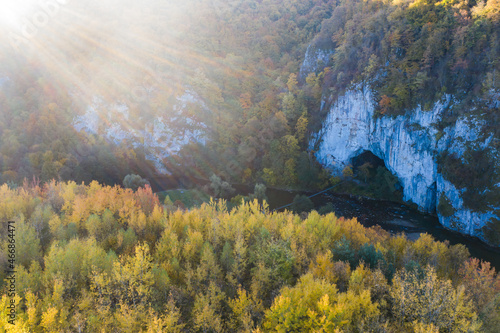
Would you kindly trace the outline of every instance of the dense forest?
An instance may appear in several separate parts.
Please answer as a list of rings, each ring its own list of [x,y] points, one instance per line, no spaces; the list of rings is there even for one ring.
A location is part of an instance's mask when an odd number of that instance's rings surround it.
[[[170,121],[175,136],[197,124],[206,129],[203,143],[194,140],[160,162],[169,172],[196,180],[207,179],[214,173],[228,181],[242,183],[264,183],[268,186],[304,188],[322,188],[336,182],[315,162],[314,149],[308,142],[310,134],[318,130],[328,110],[320,105],[356,85],[371,86],[378,113],[383,116],[397,116],[420,106],[425,109],[449,93],[456,100],[436,126],[441,132],[463,114],[475,114],[487,120],[484,136],[497,133],[499,62],[499,4],[495,1],[326,1],[268,1],[151,1],[145,6],[129,1],[119,3],[94,1],[67,4],[28,41],[20,32],[3,33],[0,57],[0,148],[1,182],[13,185],[35,176],[43,182],[53,179],[118,184],[127,174],[135,173],[151,179],[157,171],[149,158],[152,149],[138,139],[109,140],[103,133],[116,122],[131,133],[149,134],[158,116]],[[494,160],[496,140],[487,149],[478,151],[474,146],[466,157],[449,154],[438,155],[442,174],[460,189],[467,188],[464,199],[467,206],[479,212],[499,201],[500,172]],[[96,98],[103,104],[95,134],[76,130],[73,121],[91,108]],[[318,64],[316,72],[299,74],[307,46],[332,53],[327,63]],[[373,184],[372,188],[394,187],[377,176],[378,170],[356,170],[352,170],[357,180]],[[186,92],[194,93],[194,100],[177,115],[176,102]],[[130,114],[126,120],[111,107],[112,103],[126,105]],[[386,195],[362,188],[360,193],[380,197]],[[492,238],[500,235],[492,225]],[[357,192],[352,186],[344,190]]]
[[[335,185],[342,192],[402,201],[401,185],[381,161],[360,160],[343,170],[342,177],[334,177],[319,165],[308,139],[319,130],[333,101],[347,90],[363,86],[371,89],[377,117],[398,117],[418,108],[427,109],[449,95],[453,101],[435,126],[439,136],[461,116],[474,116],[487,122],[481,137],[493,136],[487,149],[471,145],[463,156],[445,152],[436,157],[440,173],[460,190],[465,206],[480,212],[499,205],[500,199],[500,166],[496,159],[499,139],[500,5],[499,0],[182,0],[174,1],[91,0],[58,2],[57,11],[43,24],[35,24],[39,3],[19,21],[32,27],[29,36],[0,19],[0,227],[0,310],[0,332],[492,332],[500,328],[500,277],[488,263],[471,257],[465,246],[438,242],[425,233],[416,241],[328,213],[332,207],[310,212],[312,203],[297,195],[292,211],[270,212],[265,201],[265,186],[290,189],[323,189]],[[172,137],[203,129],[199,140],[190,140],[159,163],[173,177],[195,185],[194,196],[171,200],[154,194],[147,180],[158,176],[157,163],[149,157],[170,147],[154,148],[145,143],[161,117],[169,125]],[[16,250],[16,322],[10,326],[9,307],[9,253],[13,242]],[[313,72],[300,71],[306,54],[319,49],[330,55],[315,64]],[[492,243],[500,243],[500,221],[493,219],[484,229],[485,238]],[[96,112],[95,131],[85,131],[74,124],[91,110]],[[110,140],[106,133],[117,124],[132,135]],[[254,193],[247,196],[236,193],[230,184],[256,185]],[[454,214],[448,198],[441,196],[438,207],[441,214]],[[16,226],[13,235],[7,232],[10,225]]]
[[[311,3],[289,2],[285,7],[272,2],[256,3],[220,4],[222,10],[208,1],[168,2],[153,1],[147,8],[132,2],[110,8],[91,1],[82,4],[68,4],[83,14],[78,17],[63,9],[51,25],[40,31],[31,44],[12,42],[20,51],[8,47],[7,35],[5,56],[1,60],[0,73],[11,80],[4,82],[0,100],[2,107],[2,181],[20,184],[26,176],[29,180],[34,175],[45,181],[55,178],[88,182],[93,179],[110,184],[121,181],[126,174],[134,172],[147,176],[154,171],[144,161],[144,147],[125,140],[116,146],[99,136],[111,123],[120,121],[115,111],[106,109],[101,116],[99,130],[95,135],[76,131],[73,125],[74,118],[84,113],[96,95],[106,102],[126,103],[134,121],[127,124],[129,131],[148,131],[148,124],[157,116],[172,117],[176,98],[191,89],[208,110],[202,109],[193,102],[181,116],[193,118],[208,127],[208,145],[190,144],[177,155],[163,161],[169,171],[207,179],[214,171],[225,178],[247,182],[263,178],[271,185],[292,185],[301,182],[304,187],[320,187],[319,168],[307,152],[308,124],[307,109],[315,109],[321,93],[321,77],[311,76],[307,89],[298,88],[297,74],[306,43],[312,39],[322,19],[327,18],[333,5],[322,1]],[[298,29],[292,17],[292,13],[307,26]],[[70,28],[60,31],[54,31],[59,23]],[[116,20],[100,25],[111,14]],[[299,181],[298,173],[309,175]],[[179,129],[190,124],[174,124]],[[139,22],[131,28],[127,22]],[[147,91],[146,96],[139,96],[142,90]],[[118,9],[123,17],[113,14]],[[40,51],[38,42],[45,46]]]
[[[172,2],[150,1],[146,7],[130,1],[69,3],[29,41],[14,33],[2,35],[4,52],[0,54],[0,76],[9,79],[2,81],[0,92],[1,120],[1,182],[21,184],[24,178],[39,177],[43,182],[53,179],[83,181],[97,180],[109,184],[119,183],[127,173],[137,173],[150,178],[155,172],[153,165],[145,160],[149,147],[124,139],[119,143],[104,139],[102,133],[115,122],[123,122],[115,110],[107,109],[100,113],[98,133],[77,132],[73,125],[75,117],[84,113],[95,98],[111,103],[122,103],[129,108],[131,121],[127,121],[127,130],[148,133],[156,116],[170,119],[178,132],[193,125],[177,120],[188,117],[207,127],[206,144],[191,142],[177,154],[161,161],[171,173],[206,179],[214,172],[228,181],[249,183],[264,182],[269,186],[320,188],[336,181],[321,170],[308,143],[310,133],[318,129],[328,109],[320,107],[322,96],[337,95],[354,85],[367,84],[374,90],[374,100],[381,115],[392,116],[405,113],[418,105],[428,108],[445,94],[452,94],[457,101],[437,126],[442,130],[463,114],[478,114],[488,119],[488,130],[497,133],[499,63],[499,7],[497,2],[413,0],[409,1],[272,1],[176,1]],[[493,185],[500,182],[498,169],[492,161],[493,151],[489,149],[468,160],[452,155],[441,155],[444,176],[458,186],[474,185],[465,198],[467,205],[477,210],[498,199],[498,191]],[[328,63],[319,64],[316,72],[298,75],[306,49],[311,42],[313,47],[332,51]],[[174,120],[176,98],[192,90],[201,104],[192,103]],[[467,169],[483,170],[482,177],[462,177]]]
[[[427,233],[415,241],[408,241],[404,235],[393,236],[379,227],[365,228],[355,220],[347,220],[331,214],[321,216],[316,212],[301,216],[288,212],[271,214],[264,203],[253,202],[228,210],[224,201],[215,202],[187,211],[177,209],[167,200],[163,205],[147,186],[136,191],[92,183],[88,186],[53,181],[42,186],[27,183],[22,187],[11,189],[6,185],[0,187],[0,220],[5,221],[11,219],[15,221],[17,306],[18,316],[13,327],[5,310],[0,313],[0,331],[12,332],[314,332],[496,332],[500,324],[500,278],[489,264],[469,257],[466,247],[434,241]],[[7,265],[8,233],[1,233],[1,263]],[[6,309],[10,301],[7,295],[8,283],[3,282],[1,308]]]

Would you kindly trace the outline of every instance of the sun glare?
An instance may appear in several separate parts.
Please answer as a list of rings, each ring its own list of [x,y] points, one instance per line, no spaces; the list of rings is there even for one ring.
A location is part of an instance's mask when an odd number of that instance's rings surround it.
[[[0,25],[7,26],[13,28],[18,28],[26,21],[30,19],[29,15],[31,14],[34,9],[37,9],[36,2],[29,0],[16,1],[4,0],[0,0]],[[42,8],[39,9],[42,10]]]

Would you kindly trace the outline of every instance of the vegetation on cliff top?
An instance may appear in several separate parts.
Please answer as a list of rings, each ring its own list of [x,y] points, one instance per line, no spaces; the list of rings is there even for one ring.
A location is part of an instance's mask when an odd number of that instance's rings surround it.
[[[323,92],[338,94],[355,82],[371,82],[380,113],[391,115],[400,114],[418,105],[430,105],[445,93],[453,93],[463,106],[448,110],[440,127],[452,123],[458,115],[473,111],[486,112],[489,122],[496,125],[496,109],[487,103],[498,89],[499,19],[498,2],[420,0],[416,1],[304,1],[288,0],[278,4],[273,1],[215,2],[172,1],[167,5],[153,0],[146,7],[129,1],[123,3],[123,15],[110,22],[107,18],[116,16],[106,2],[72,3],[33,38],[12,48],[12,33],[3,36],[0,70],[1,77],[8,77],[0,89],[2,182],[19,182],[34,175],[45,181],[53,179],[85,181],[96,180],[110,184],[118,183],[129,173],[151,174],[154,169],[143,160],[150,152],[139,143],[124,138],[117,147],[100,138],[115,121],[130,131],[149,131],[153,120],[159,116],[172,122],[174,134],[181,135],[190,125],[179,121],[187,116],[209,127],[207,146],[188,145],[176,157],[162,161],[170,171],[207,179],[214,171],[230,180],[254,182],[265,181],[268,185],[318,187],[326,183],[308,149],[309,134],[321,125],[320,99]],[[315,45],[333,50],[333,55],[326,68],[303,78],[297,77],[306,47],[315,38]],[[72,126],[75,116],[83,114],[94,102],[97,95],[103,102],[97,134],[76,132]],[[194,91],[196,98],[211,111],[189,102],[183,114],[177,115],[173,105],[186,90]],[[111,107],[113,103],[127,103],[132,121],[127,121]],[[66,30],[51,30],[52,24],[65,24]],[[78,45],[77,50],[64,45]]]

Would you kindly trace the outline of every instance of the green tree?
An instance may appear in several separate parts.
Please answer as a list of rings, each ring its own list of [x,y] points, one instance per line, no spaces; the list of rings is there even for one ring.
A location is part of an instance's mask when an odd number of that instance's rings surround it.
[[[268,199],[267,195],[266,194],[267,189],[265,185],[263,184],[256,184],[254,188],[254,192],[252,196],[254,198],[258,200],[259,200],[259,202],[267,201]]]
[[[129,188],[135,191],[142,187],[146,186],[144,185],[149,185],[149,181],[148,181],[140,176],[135,174],[129,174],[128,176],[127,174],[123,180],[123,185],[125,188]]]
[[[27,270],[33,261],[41,262],[42,256],[39,236],[37,237],[35,228],[25,222],[24,218],[22,218],[15,224],[16,230],[16,244],[15,242],[16,248],[15,252],[17,253],[16,258],[17,264],[24,266]],[[9,253],[7,245],[11,243],[7,242],[4,242],[4,253]]]
[[[368,162],[365,163],[359,167],[358,166],[358,171],[363,178],[366,184],[368,178],[369,178],[371,173],[371,169],[373,168],[372,164]]]
[[[294,199],[291,207],[292,209],[295,213],[308,212],[314,209],[314,205],[310,198],[304,195],[301,195],[297,194]]]
[[[215,197],[222,198],[227,198],[232,195],[235,191],[233,187],[227,182],[222,180],[221,178],[214,174],[209,178],[211,182],[210,187]]]

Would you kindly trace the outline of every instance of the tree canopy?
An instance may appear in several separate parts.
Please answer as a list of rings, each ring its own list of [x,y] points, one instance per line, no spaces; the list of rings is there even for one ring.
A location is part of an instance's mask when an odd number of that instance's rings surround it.
[[[331,214],[320,216],[316,211],[300,216],[288,212],[272,213],[256,200],[228,210],[223,200],[184,211],[161,203],[148,187],[137,190],[106,186],[94,182],[87,186],[53,181],[43,186],[29,186],[12,189],[6,185],[0,186],[1,220],[15,221],[18,261],[16,261],[17,317],[14,326],[10,324],[6,308],[10,303],[4,269],[1,273],[0,328],[7,332],[107,331],[148,332],[198,332],[251,331],[255,332],[314,331],[364,332],[368,331],[431,332],[481,331],[495,332],[500,315],[497,305],[500,293],[500,278],[490,264],[471,258],[463,245],[450,246],[424,234],[416,241],[408,241],[404,235],[393,236],[379,227],[365,228],[355,220],[347,220]],[[7,233],[1,233],[1,268],[8,264],[6,253]]]

